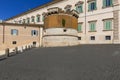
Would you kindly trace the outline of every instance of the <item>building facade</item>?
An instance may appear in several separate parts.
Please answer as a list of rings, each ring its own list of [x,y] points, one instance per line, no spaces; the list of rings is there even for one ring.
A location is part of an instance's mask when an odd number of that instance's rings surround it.
[[[5,53],[5,50],[8,49],[9,49],[9,52],[13,52],[15,49],[16,47],[18,50],[19,51],[23,51],[21,50],[27,49],[33,47],[37,47],[41,46],[41,39],[42,33],[41,35],[42,30],[41,32],[42,29],[40,29],[44,26],[43,25],[29,24],[22,24],[6,23],[0,23],[0,55],[3,53]]]
[[[30,10],[19,15],[18,15],[6,20],[6,22],[22,24],[24,23],[31,24],[44,24],[44,14],[49,8],[56,7],[61,8],[67,11],[68,9],[68,11],[72,9],[77,10],[79,12],[78,25],[78,39],[80,44],[117,44],[115,43],[119,44],[120,42],[120,1],[118,0],[55,0],[51,2],[44,5]]]

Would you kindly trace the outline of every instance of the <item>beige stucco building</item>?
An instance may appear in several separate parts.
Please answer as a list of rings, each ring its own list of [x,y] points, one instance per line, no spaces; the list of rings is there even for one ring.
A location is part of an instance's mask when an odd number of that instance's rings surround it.
[[[78,32],[79,40],[80,44],[105,44],[120,43],[120,38],[119,40],[120,32],[119,34],[120,26],[120,1],[118,0],[55,0],[51,2],[42,6],[32,9],[24,13],[13,17],[7,20],[7,22],[18,23],[24,23],[24,22],[28,23],[43,24],[44,12],[48,11],[46,10],[53,7],[58,7],[66,10],[73,9],[77,10],[79,13],[79,17],[78,22],[80,29],[79,27]],[[38,17],[38,21],[36,20]]]
[[[72,10],[76,10],[79,14],[78,23],[78,30],[77,34],[79,42],[79,44],[119,44],[120,42],[120,1],[118,0],[53,0],[51,2],[41,6],[35,8],[23,13],[13,17],[6,20],[6,23],[12,23],[18,25],[28,24],[28,25],[32,24],[36,25],[44,25],[44,18],[45,12],[47,12],[50,8],[54,8],[55,7],[60,8],[66,11]],[[30,37],[30,38],[32,41],[30,42],[28,39],[28,41],[27,45],[29,42],[32,43],[34,41],[39,42],[40,39],[36,37],[37,38]],[[35,26],[32,26],[32,29],[36,29],[40,30],[40,26],[39,27],[39,28]],[[45,31],[41,29],[42,33],[41,32],[42,36],[40,37],[44,36],[45,32]],[[22,27],[18,27],[16,28],[21,28],[18,30],[25,29]],[[23,36],[28,36],[27,31],[26,34]],[[8,25],[6,25],[10,27],[11,28],[13,27],[9,25]],[[26,42],[21,42],[24,44],[26,44]],[[40,35],[40,32],[37,34]],[[0,40],[0,42],[2,42],[2,40]],[[10,36],[7,37],[10,38]],[[25,37],[26,41],[28,38],[26,39]],[[29,29],[31,28],[30,26]],[[1,34],[0,36],[2,37]],[[41,44],[40,42],[39,44]],[[3,43],[0,43],[1,44]]]
[[[36,47],[42,46],[41,45],[41,39],[40,39],[42,35],[41,32],[42,32],[41,30],[43,29],[40,29],[44,26],[43,25],[31,24],[18,24],[10,23],[6,23],[2,22],[4,23],[0,23],[0,53],[1,53],[0,55],[2,55],[2,53],[4,54],[6,49],[8,48],[10,52],[16,51],[15,50],[16,47],[18,50],[19,51],[21,51],[27,48]]]

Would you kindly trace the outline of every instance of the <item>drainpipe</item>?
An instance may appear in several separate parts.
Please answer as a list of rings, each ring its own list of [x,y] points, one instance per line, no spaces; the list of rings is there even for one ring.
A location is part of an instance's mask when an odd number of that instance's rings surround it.
[[[86,35],[86,10],[87,12],[86,7],[86,2],[88,1],[85,0],[85,37]]]

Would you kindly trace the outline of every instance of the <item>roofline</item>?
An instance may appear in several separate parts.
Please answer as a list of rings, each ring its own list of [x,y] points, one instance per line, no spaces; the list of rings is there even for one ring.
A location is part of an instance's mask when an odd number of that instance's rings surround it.
[[[4,22],[0,23],[0,25],[13,25],[22,26],[26,26],[39,27],[44,27],[44,25],[42,24],[23,24],[11,23]]]
[[[7,21],[18,17],[29,13],[40,9],[48,6],[59,2],[63,1],[65,0],[54,0],[52,1],[42,5],[29,10],[17,15],[7,19],[4,21]]]

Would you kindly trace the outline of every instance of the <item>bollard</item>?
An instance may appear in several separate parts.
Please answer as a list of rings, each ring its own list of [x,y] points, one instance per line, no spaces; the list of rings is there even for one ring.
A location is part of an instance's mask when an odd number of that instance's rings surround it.
[[[15,47],[15,53],[18,54],[18,47]]]
[[[6,58],[7,57],[11,56],[10,55],[9,52],[10,54],[9,49],[10,48],[6,48],[5,51]]]

